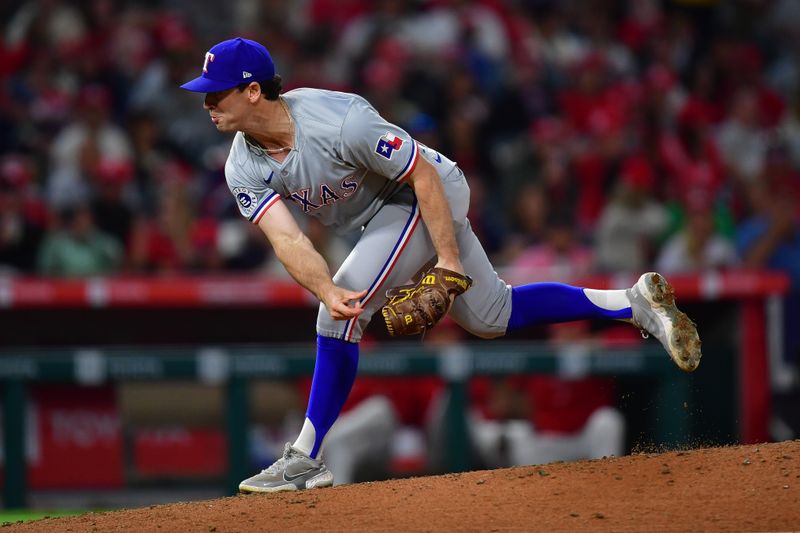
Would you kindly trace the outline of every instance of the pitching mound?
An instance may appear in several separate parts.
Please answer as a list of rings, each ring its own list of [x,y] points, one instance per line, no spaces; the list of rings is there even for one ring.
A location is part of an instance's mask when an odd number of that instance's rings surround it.
[[[274,495],[253,495],[52,519],[11,526],[7,531],[65,532],[118,531],[196,531],[200,532],[289,531],[435,531],[463,530],[478,531],[653,531],[800,531],[800,440],[779,443],[652,454],[640,454],[618,458],[389,481]]]

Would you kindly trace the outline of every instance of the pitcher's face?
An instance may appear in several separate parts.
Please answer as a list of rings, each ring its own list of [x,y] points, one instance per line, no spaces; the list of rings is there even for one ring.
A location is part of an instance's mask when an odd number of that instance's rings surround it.
[[[203,106],[209,112],[211,120],[220,132],[225,132],[238,131],[237,125],[241,124],[244,116],[247,112],[249,100],[247,95],[247,91],[241,91],[235,87],[222,91],[210,93],[206,93]]]

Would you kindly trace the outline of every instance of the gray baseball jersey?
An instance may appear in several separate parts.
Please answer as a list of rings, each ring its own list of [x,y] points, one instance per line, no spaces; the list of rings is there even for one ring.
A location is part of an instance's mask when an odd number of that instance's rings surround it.
[[[367,101],[357,95],[317,89],[304,88],[287,92],[282,96],[293,118],[295,129],[294,148],[283,162],[277,162],[240,132],[236,134],[225,169],[226,179],[242,214],[256,224],[278,197],[295,202],[305,214],[315,217],[323,224],[344,231],[359,228],[372,218],[386,202],[407,187],[401,182],[414,170],[419,156],[425,157],[443,177],[455,170],[455,163],[416,142],[402,129],[384,120]],[[406,201],[410,204],[411,194],[405,194]]]
[[[435,257],[435,250],[421,218],[413,190],[402,181],[414,171],[419,157],[424,157],[439,174],[451,209],[463,266],[475,282],[472,288],[457,299],[450,314],[466,329],[480,336],[489,337],[504,334],[510,312],[510,287],[497,277],[466,217],[469,201],[469,190],[464,175],[454,162],[416,141],[404,130],[384,120],[366,100],[354,94],[304,88],[282,94],[294,123],[295,133],[294,147],[280,163],[240,132],[235,136],[225,168],[226,180],[242,215],[257,224],[271,206],[282,199],[295,202],[303,213],[318,218],[321,223],[341,231],[364,228],[361,237],[333,279],[337,285],[354,290],[369,289],[361,303],[364,310],[358,320],[338,321],[332,319],[321,304],[316,327],[318,334],[357,342],[372,315],[384,304],[387,289],[407,282]]]

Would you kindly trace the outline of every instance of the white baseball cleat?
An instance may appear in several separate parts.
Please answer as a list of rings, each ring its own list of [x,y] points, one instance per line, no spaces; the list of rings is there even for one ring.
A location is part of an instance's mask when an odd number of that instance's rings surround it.
[[[677,366],[687,372],[692,372],[698,367],[701,357],[701,342],[695,325],[688,316],[676,307],[675,302],[674,289],[660,273],[650,272],[642,275],[634,286],[625,292],[631,302],[632,314],[631,322],[642,331],[643,337],[650,333],[659,340]]]

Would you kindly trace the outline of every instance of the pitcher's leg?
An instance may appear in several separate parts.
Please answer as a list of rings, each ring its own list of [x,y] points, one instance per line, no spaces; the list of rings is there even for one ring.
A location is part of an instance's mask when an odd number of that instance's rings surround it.
[[[511,331],[535,325],[596,318],[631,319],[631,305],[624,290],[603,291],[576,287],[560,283],[533,283],[512,288],[512,309],[507,330]]]
[[[511,331],[530,326],[589,319],[624,320],[639,328],[645,336],[652,335],[660,342],[678,368],[687,372],[695,371],[702,357],[700,337],[693,321],[675,305],[675,290],[664,277],[656,272],[643,273],[634,286],[624,290],[600,290],[575,287],[561,283],[534,283],[512,287],[504,283],[497,275],[471,229],[467,227],[459,235],[459,247],[470,252],[462,255],[462,263],[466,271],[475,281],[471,289],[456,299],[451,312],[455,321],[472,334],[486,338],[497,337]]]
[[[358,342],[372,315],[384,304],[386,288],[400,285],[408,281],[433,255],[433,249],[426,231],[420,224],[419,210],[415,202],[411,207],[391,204],[384,206],[368,225],[358,242],[334,277],[335,285],[359,291],[368,289],[367,295],[360,301],[364,310],[358,320],[338,321],[332,319],[324,306],[320,305],[317,322],[318,342],[317,357],[305,423],[293,447],[316,459],[319,455],[326,436],[336,419],[349,393],[356,375],[358,359]]]
[[[457,227],[457,237],[465,272],[475,280],[472,288],[456,299],[450,315],[466,330],[480,337],[489,338],[500,336],[508,332],[529,326],[587,319],[610,319],[626,321],[658,339],[676,365],[684,371],[690,372],[696,369],[702,356],[700,339],[695,324],[676,306],[674,289],[664,277],[654,272],[643,273],[632,288],[624,290],[600,290],[576,287],[559,283],[535,283],[511,287],[499,278],[468,223]]]
[[[463,266],[474,281],[472,288],[457,298],[451,311],[454,320],[467,330],[480,337],[489,338],[503,335],[508,331],[538,324],[597,318],[626,319],[631,318],[631,307],[625,290],[603,291],[580,288],[558,283],[537,283],[512,287],[499,278],[468,222],[457,233]]]

